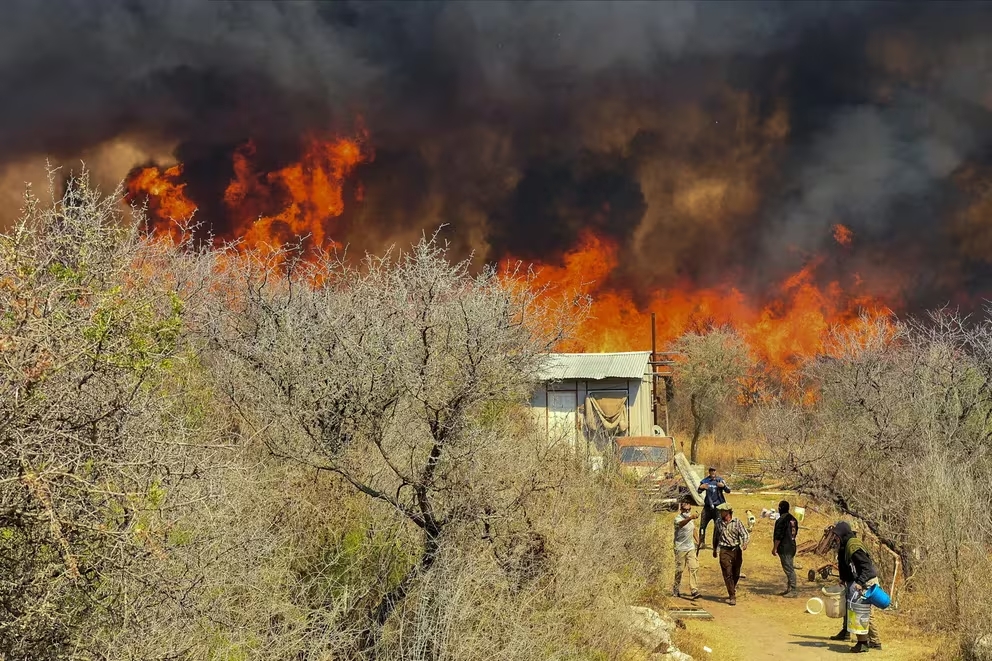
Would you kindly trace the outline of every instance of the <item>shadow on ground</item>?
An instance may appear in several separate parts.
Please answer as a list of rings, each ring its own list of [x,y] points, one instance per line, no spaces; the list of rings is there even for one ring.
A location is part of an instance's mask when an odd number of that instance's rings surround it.
[[[795,638],[802,638],[807,640],[797,641],[790,641],[789,644],[801,647],[811,648],[826,649],[835,652],[849,652],[853,644],[837,641],[833,641],[828,638],[823,637],[798,634],[790,634]]]

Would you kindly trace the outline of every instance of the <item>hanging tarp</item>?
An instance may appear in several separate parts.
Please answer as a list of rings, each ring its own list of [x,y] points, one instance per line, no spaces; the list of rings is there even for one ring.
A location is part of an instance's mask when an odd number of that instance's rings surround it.
[[[593,432],[602,431],[614,436],[627,434],[629,428],[628,399],[626,392],[616,391],[590,391],[587,396],[585,409],[586,427]]]

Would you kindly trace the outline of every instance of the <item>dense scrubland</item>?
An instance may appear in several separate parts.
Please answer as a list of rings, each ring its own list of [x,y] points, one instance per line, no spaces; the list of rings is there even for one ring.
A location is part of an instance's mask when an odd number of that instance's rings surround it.
[[[620,475],[586,470],[564,447],[535,434],[523,407],[541,362],[584,314],[585,300],[551,299],[531,286],[528,273],[473,272],[430,236],[408,249],[356,261],[286,246],[268,251],[213,247],[147,235],[140,211],[122,212],[117,193],[102,197],[82,176],[46,203],[28,194],[22,221],[0,239],[0,652],[13,659],[628,659],[635,642],[625,613],[629,604],[662,606],[660,574],[668,558],[669,536]],[[809,493],[829,500],[860,520],[901,557],[909,574],[903,605],[921,623],[956,631],[963,650],[992,629],[984,598],[991,579],[992,326],[943,312],[919,322],[867,318],[861,329],[836,335],[824,357],[799,367],[790,378],[769,377],[729,329],[706,329],[683,337],[675,396],[687,437],[747,438],[781,459],[786,477]]]

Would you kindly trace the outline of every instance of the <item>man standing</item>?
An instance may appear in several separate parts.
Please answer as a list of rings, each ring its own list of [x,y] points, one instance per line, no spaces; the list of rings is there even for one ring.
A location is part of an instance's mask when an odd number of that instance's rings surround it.
[[[790,502],[783,500],[778,504],[778,511],[780,515],[774,526],[772,556],[778,556],[787,579],[787,589],[779,596],[792,597],[798,596],[794,560],[797,549],[796,540],[798,529],[798,521],[790,512]]]
[[[675,567],[673,590],[673,596],[679,597],[684,569],[688,568],[691,599],[696,599],[699,595],[697,578],[698,574],[698,560],[695,552],[698,546],[698,538],[696,534],[694,520],[699,517],[691,512],[691,504],[688,500],[681,502],[679,514],[674,518],[674,545]]]
[[[696,490],[701,493],[705,492],[702,517],[700,523],[699,548],[705,545],[706,528],[710,521],[714,521],[714,550],[716,550],[716,539],[719,535],[720,519],[717,509],[721,504],[726,503],[724,493],[730,493],[730,489],[722,478],[718,476],[716,467],[710,466],[708,470],[708,476],[703,478]]]
[[[736,588],[741,575],[741,570],[743,559],[743,552],[747,547],[749,540],[749,534],[743,523],[738,519],[734,517],[732,507],[726,502],[717,507],[721,520],[721,525],[717,528],[714,541],[713,557],[717,557],[717,553],[719,548],[720,566],[728,593],[727,603],[732,606],[736,605]]]
[[[847,522],[841,521],[834,525],[833,531],[840,541],[838,552],[838,563],[840,582],[846,587],[845,596],[847,602],[854,597],[858,586],[865,588],[878,583],[877,571],[866,548]],[[881,649],[882,645],[875,627],[872,608],[867,635],[857,635],[858,642],[850,651],[861,653],[866,652],[870,649]],[[850,609],[844,604],[845,616],[843,628],[838,634],[831,636],[831,640],[841,640],[846,641],[850,639],[847,616]]]

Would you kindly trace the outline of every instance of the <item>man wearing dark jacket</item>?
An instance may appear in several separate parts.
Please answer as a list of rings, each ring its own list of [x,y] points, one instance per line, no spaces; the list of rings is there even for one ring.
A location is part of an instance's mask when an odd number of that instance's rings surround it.
[[[700,523],[699,540],[699,548],[705,546],[706,529],[710,521],[714,522],[713,545],[714,551],[716,551],[717,542],[721,521],[717,508],[726,501],[723,493],[731,493],[723,478],[718,476],[716,467],[710,466],[708,470],[708,476],[702,479],[696,490],[704,495],[703,511]]]
[[[797,550],[796,539],[798,531],[798,521],[790,512],[790,503],[784,500],[779,503],[778,509],[780,516],[774,527],[772,555],[780,558],[781,565],[787,579],[787,588],[780,596],[793,597],[798,596],[796,576],[794,568],[794,561]]]
[[[846,587],[845,600],[850,601],[859,585],[862,589],[878,583],[877,571],[866,548],[847,522],[842,521],[835,524],[833,532],[839,538],[838,565],[841,584]],[[882,646],[872,618],[870,618],[867,636],[858,635],[858,643],[852,648],[852,652],[866,652],[870,649],[881,649]],[[850,640],[847,617],[848,607],[844,604],[845,618],[843,628],[838,634],[831,636],[831,640]]]

